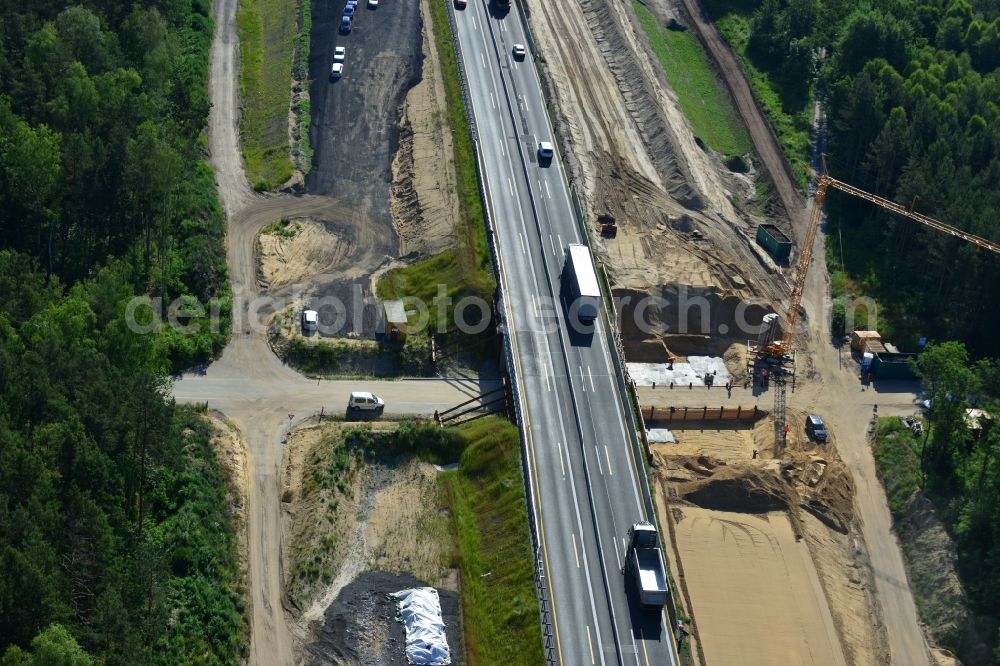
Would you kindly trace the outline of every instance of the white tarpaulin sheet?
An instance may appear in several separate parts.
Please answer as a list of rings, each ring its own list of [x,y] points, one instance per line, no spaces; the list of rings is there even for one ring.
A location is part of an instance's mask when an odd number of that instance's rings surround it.
[[[450,653],[445,632],[445,626],[441,614],[439,595],[435,588],[425,587],[404,590],[392,594],[399,602],[399,613],[406,630],[406,642],[405,651],[408,663],[423,666],[445,666],[451,664]]]

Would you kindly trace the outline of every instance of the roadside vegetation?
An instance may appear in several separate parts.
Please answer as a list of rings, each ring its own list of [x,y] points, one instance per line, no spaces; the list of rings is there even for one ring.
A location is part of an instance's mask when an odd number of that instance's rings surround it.
[[[523,481],[521,474],[519,433],[513,425],[500,419],[490,418],[470,423],[454,430],[464,445],[458,470],[445,473],[442,480],[452,512],[462,583],[463,630],[465,635],[466,660],[469,665],[502,663],[529,665],[543,663],[538,604],[535,587]]]
[[[802,39],[814,28],[808,20],[808,12],[816,11],[813,0],[778,2],[707,0],[704,4],[720,33],[739,58],[753,91],[774,131],[791,166],[793,175],[804,192],[807,185],[807,168],[810,157],[810,138],[817,58],[810,41]]]
[[[742,60],[793,165],[805,163],[809,101],[818,95],[828,116],[828,165],[834,177],[903,204],[953,226],[993,240],[1000,239],[1000,194],[995,186],[1000,170],[1000,91],[1000,16],[994,3],[962,0],[904,1],[874,5],[843,0],[768,0],[764,2],[708,0],[705,7]],[[915,349],[918,338],[963,340],[974,355],[992,354],[996,329],[1000,328],[1000,290],[981,287],[1000,284],[1000,257],[856,199],[832,193],[827,202],[827,256],[833,280],[833,296],[866,296],[878,301],[880,333],[904,349]],[[775,98],[788,121],[773,112]]]
[[[212,425],[195,412],[175,407],[169,397],[168,362],[155,336],[132,333],[124,321],[131,292],[127,267],[117,262],[68,289],[32,266],[26,257],[2,250],[0,260],[0,416],[0,574],[0,648],[5,664],[21,664],[24,651],[35,654],[36,663],[59,663],[41,646],[55,639],[70,654],[81,650],[96,663],[120,664],[233,663],[247,656],[248,640],[234,532],[225,497],[225,485],[211,446]]]
[[[433,371],[431,360],[430,339],[425,335],[409,335],[405,343],[382,343],[372,340],[355,340],[294,337],[284,356],[286,362],[313,376],[377,376],[381,377],[408,376],[429,376]]]
[[[1000,362],[991,359],[972,363],[963,344],[952,342],[929,346],[917,359],[924,390],[931,401],[923,434],[916,434],[896,417],[880,419],[876,432],[873,454],[907,558],[921,616],[938,642],[957,653],[964,663],[985,663],[983,654],[992,651],[994,659],[1000,659],[1000,637],[996,618],[1000,615],[1000,428],[995,424],[1000,415]],[[941,552],[927,552],[926,539],[916,539],[906,531],[913,518],[915,497],[927,497],[957,550],[957,570],[964,593],[946,593],[933,577],[940,568]],[[949,621],[941,618],[965,618],[966,604],[974,617]],[[974,408],[983,409],[988,416],[967,411]]]
[[[248,179],[256,191],[265,191],[280,187],[292,176],[293,166],[290,156],[288,120],[294,57],[297,43],[301,49],[299,21],[303,4],[308,5],[308,0],[295,0],[296,11],[289,11],[290,0],[242,0],[236,19],[240,42],[240,93],[242,105],[241,138]],[[295,72],[302,66],[296,63]]]
[[[677,95],[680,105],[694,132],[709,147],[727,157],[742,156],[752,151],[750,140],[737,115],[726,89],[716,76],[706,55],[697,38],[690,30],[665,28],[640,0],[632,0],[632,5],[654,52],[660,62],[668,82]]]
[[[476,161],[461,91],[458,66],[445,3],[431,1],[430,25],[441,66],[447,104],[444,122],[452,129],[453,153],[459,200],[459,218],[455,223],[456,246],[438,254],[388,272],[377,284],[378,298],[389,299],[412,297],[428,304],[436,303],[439,284],[452,300],[447,310],[446,328],[450,328],[454,306],[464,296],[475,296],[491,302],[495,284],[476,169]],[[438,331],[438,308],[433,306],[429,326]]]

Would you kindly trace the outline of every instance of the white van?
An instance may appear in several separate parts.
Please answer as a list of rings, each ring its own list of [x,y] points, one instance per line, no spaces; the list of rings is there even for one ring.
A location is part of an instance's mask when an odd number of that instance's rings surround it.
[[[373,411],[381,413],[384,409],[385,405],[384,400],[374,394],[367,392],[351,392],[348,404],[348,411],[354,410],[363,411]]]

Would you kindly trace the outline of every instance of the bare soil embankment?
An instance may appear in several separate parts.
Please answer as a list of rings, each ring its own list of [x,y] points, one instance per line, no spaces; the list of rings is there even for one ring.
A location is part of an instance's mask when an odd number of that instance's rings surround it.
[[[345,447],[340,433],[359,424],[311,422],[290,432],[287,441],[287,453],[282,471],[283,551],[285,582],[299,640],[301,657],[317,664],[361,663],[376,666],[402,665],[402,627],[395,620],[394,606],[384,598],[387,594],[415,586],[434,586],[439,590],[453,661],[460,664],[459,597],[457,572],[450,567],[451,541],[448,515],[443,506],[434,465],[416,462],[394,465],[365,463],[364,452]],[[376,423],[364,426],[382,430],[395,428],[394,423]]]
[[[757,303],[745,318],[751,327],[782,298],[783,283],[773,262],[753,240],[756,225],[764,219],[732,202],[753,199],[754,175],[730,172],[721,159],[696,140],[629,6],[602,0],[589,0],[572,6],[548,3],[532,5],[530,23],[544,57],[542,75],[556,104],[555,123],[570,172],[583,202],[585,214],[592,226],[599,215],[613,215],[619,226],[616,239],[593,237],[599,257],[605,263],[617,298],[655,296],[665,305],[654,307],[650,317],[655,337],[679,332],[728,336],[734,341],[747,337],[733,314],[740,303]],[[691,320],[680,309],[682,303],[705,298],[710,304],[707,323]],[[636,325],[621,327],[625,344],[649,337]],[[625,308],[622,322],[634,322],[633,310]]]

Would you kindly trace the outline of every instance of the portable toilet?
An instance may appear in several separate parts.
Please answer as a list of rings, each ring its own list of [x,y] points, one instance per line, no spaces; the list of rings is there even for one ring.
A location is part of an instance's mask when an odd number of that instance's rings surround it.
[[[392,341],[404,342],[407,334],[407,317],[403,301],[399,300],[383,301],[381,327],[387,340]]]

